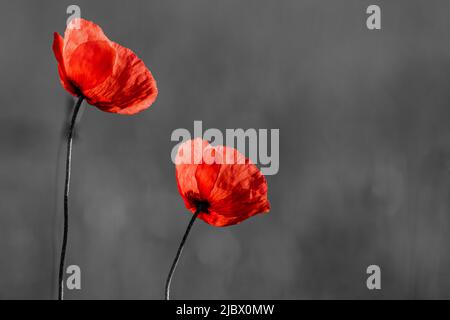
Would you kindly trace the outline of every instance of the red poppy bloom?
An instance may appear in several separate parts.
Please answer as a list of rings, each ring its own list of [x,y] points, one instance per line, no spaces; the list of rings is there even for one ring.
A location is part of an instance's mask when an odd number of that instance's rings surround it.
[[[100,27],[94,23],[77,17],[71,21],[67,27],[63,39],[58,33],[54,33],[53,49],[58,65],[59,76],[63,87],[74,96],[84,96],[88,103],[108,112],[123,114],[135,114],[147,108],[155,101],[158,92],[154,78],[143,62],[130,49],[123,47],[107,38]]]
[[[179,191],[188,209],[193,212],[201,210],[198,217],[209,224],[220,227],[236,224],[256,214],[270,211],[270,204],[267,198],[267,183],[265,178],[253,163],[235,149],[224,146],[212,146],[206,141],[197,138],[184,143],[179,147],[176,159],[176,175]]]

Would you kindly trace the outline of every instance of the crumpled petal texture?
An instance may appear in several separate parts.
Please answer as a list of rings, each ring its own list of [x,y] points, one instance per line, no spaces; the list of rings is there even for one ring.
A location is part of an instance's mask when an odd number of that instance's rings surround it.
[[[268,189],[266,179],[252,162],[235,149],[224,146],[212,146],[206,141],[199,138],[187,141],[180,145],[176,159],[176,175],[179,191],[189,211],[195,212],[199,203],[208,203],[208,208],[197,216],[209,224],[219,227],[237,224],[250,217],[259,213],[264,213],[270,211],[270,204],[267,197]],[[225,160],[234,158],[233,164]]]
[[[83,95],[89,104],[93,105],[104,111],[122,114],[135,114],[149,107],[156,99],[158,92],[155,80],[143,61],[138,58],[130,49],[123,47],[107,38],[100,27],[94,23],[83,19],[78,18],[72,20],[67,27],[64,38],[54,32],[53,50],[58,64],[58,70],[61,83],[66,90],[73,95],[78,96]]]

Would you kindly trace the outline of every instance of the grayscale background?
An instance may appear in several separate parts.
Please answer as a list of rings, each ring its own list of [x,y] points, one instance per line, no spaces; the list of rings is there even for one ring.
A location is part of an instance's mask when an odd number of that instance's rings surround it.
[[[172,297],[183,299],[309,299],[450,298],[450,25],[448,1],[270,0],[106,1],[77,1],[83,17],[100,24],[109,38],[136,51],[157,78],[160,95],[153,107],[133,117],[107,114],[87,105],[79,124],[74,149],[71,194],[70,229],[67,263],[82,267],[82,290],[66,292],[66,299],[162,299],[166,275],[190,216],[178,193],[170,153],[175,143],[169,140],[175,128],[193,129],[193,120],[202,120],[204,128],[280,128],[280,172],[267,178],[272,211],[231,227],[217,229],[200,221],[196,222],[173,280]],[[18,1],[1,1],[0,10],[0,299],[55,299],[56,269],[62,230],[62,190],[65,149],[62,131],[72,102],[60,84],[51,47],[53,31],[64,32],[67,6],[73,1]],[[382,31],[369,31],[366,27],[366,7],[372,3],[382,6]],[[382,290],[368,291],[366,268],[373,263],[382,267]]]

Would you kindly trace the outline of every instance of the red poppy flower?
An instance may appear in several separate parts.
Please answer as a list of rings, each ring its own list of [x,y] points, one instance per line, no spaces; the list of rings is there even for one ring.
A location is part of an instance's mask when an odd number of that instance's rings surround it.
[[[198,217],[210,224],[216,226],[226,226],[236,224],[256,214],[270,211],[270,204],[267,198],[267,186],[266,179],[252,162],[235,149],[224,146],[212,146],[206,141],[197,138],[184,143],[179,147],[176,159],[176,176],[178,184],[178,188],[187,208],[193,212],[199,209]]]
[[[88,103],[108,112],[123,114],[135,114],[147,108],[155,101],[158,92],[156,82],[144,63],[130,49],[123,47],[107,38],[100,27],[94,23],[77,17],[71,21],[67,27],[63,39],[58,33],[54,33],[53,49],[58,65],[59,76],[63,87],[74,96],[83,96]]]

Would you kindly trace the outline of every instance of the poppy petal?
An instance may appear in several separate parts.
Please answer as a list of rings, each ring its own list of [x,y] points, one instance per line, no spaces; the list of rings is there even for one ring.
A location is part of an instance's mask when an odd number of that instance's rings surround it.
[[[85,94],[89,90],[103,83],[107,78],[111,76],[116,58],[116,52],[112,46],[106,41],[90,41],[80,44],[72,53],[69,62],[69,67],[67,71],[68,76],[73,83]]]
[[[143,62],[130,50],[108,39],[99,26],[92,22],[79,18],[71,20],[67,27],[63,41],[61,36],[55,36],[53,47],[59,66],[60,79],[64,87],[71,93],[77,95],[83,95],[90,104],[96,106],[104,111],[123,114],[135,114],[149,107],[156,99],[158,92],[154,78]]]
[[[195,174],[195,178],[201,197],[205,198],[209,198],[211,192],[215,185],[221,169],[221,165],[220,162],[216,162],[215,152],[215,148],[209,145],[203,150],[202,159],[202,163],[198,165]],[[209,158],[207,163],[205,157],[207,153],[210,155],[210,160]]]
[[[63,87],[70,93],[75,96],[79,96],[79,91],[72,85],[68,79],[66,74],[63,56],[63,48],[64,40],[59,34],[55,32],[54,34],[54,38],[52,48],[56,59],[58,63],[58,71],[60,79],[60,81]]]
[[[116,50],[117,56],[113,71],[110,77],[100,85],[85,92],[88,102],[98,107],[104,111],[122,114],[135,114],[149,107],[156,99],[158,92],[155,80],[143,61],[138,58],[131,50],[114,43],[113,46]]]
[[[189,209],[197,210],[195,204],[192,200],[200,197],[200,192],[195,177],[197,169],[197,163],[201,163],[203,150],[209,145],[207,141],[206,142],[199,138],[182,143],[177,150],[177,155],[175,160],[176,166],[176,176],[179,193],[180,193],[185,201],[186,207]]]
[[[215,186],[210,195],[211,208],[210,210],[223,217],[222,222],[228,225],[237,223],[259,213],[269,212],[270,205],[267,199],[267,183],[265,178],[260,171],[250,160],[234,149],[222,146],[215,147],[218,155],[234,155],[236,163],[223,165]]]
[[[116,52],[112,45],[112,43],[104,34],[99,26],[89,21],[82,19],[72,19],[65,32],[63,57],[66,64],[66,73],[71,82],[83,92],[96,86],[104,82],[112,73],[116,57]]]
[[[267,183],[265,178],[253,163],[235,149],[222,146],[211,147],[206,141],[201,142],[201,138],[189,141],[182,145],[192,147],[196,144],[203,143],[203,147],[207,150],[214,148],[215,162],[208,162],[185,164],[176,163],[176,169],[178,188],[188,209],[195,213],[199,201],[207,202],[209,206],[207,212],[201,212],[198,217],[208,223],[215,226],[226,226],[238,223],[254,215],[270,211],[270,204],[267,198]]]
[[[90,21],[80,18],[76,18],[71,20],[67,27],[65,31],[64,38],[64,45],[63,56],[66,63],[70,58],[73,53],[80,45],[84,43],[93,41],[94,42],[98,41],[111,42],[102,31],[101,27],[94,23]]]

